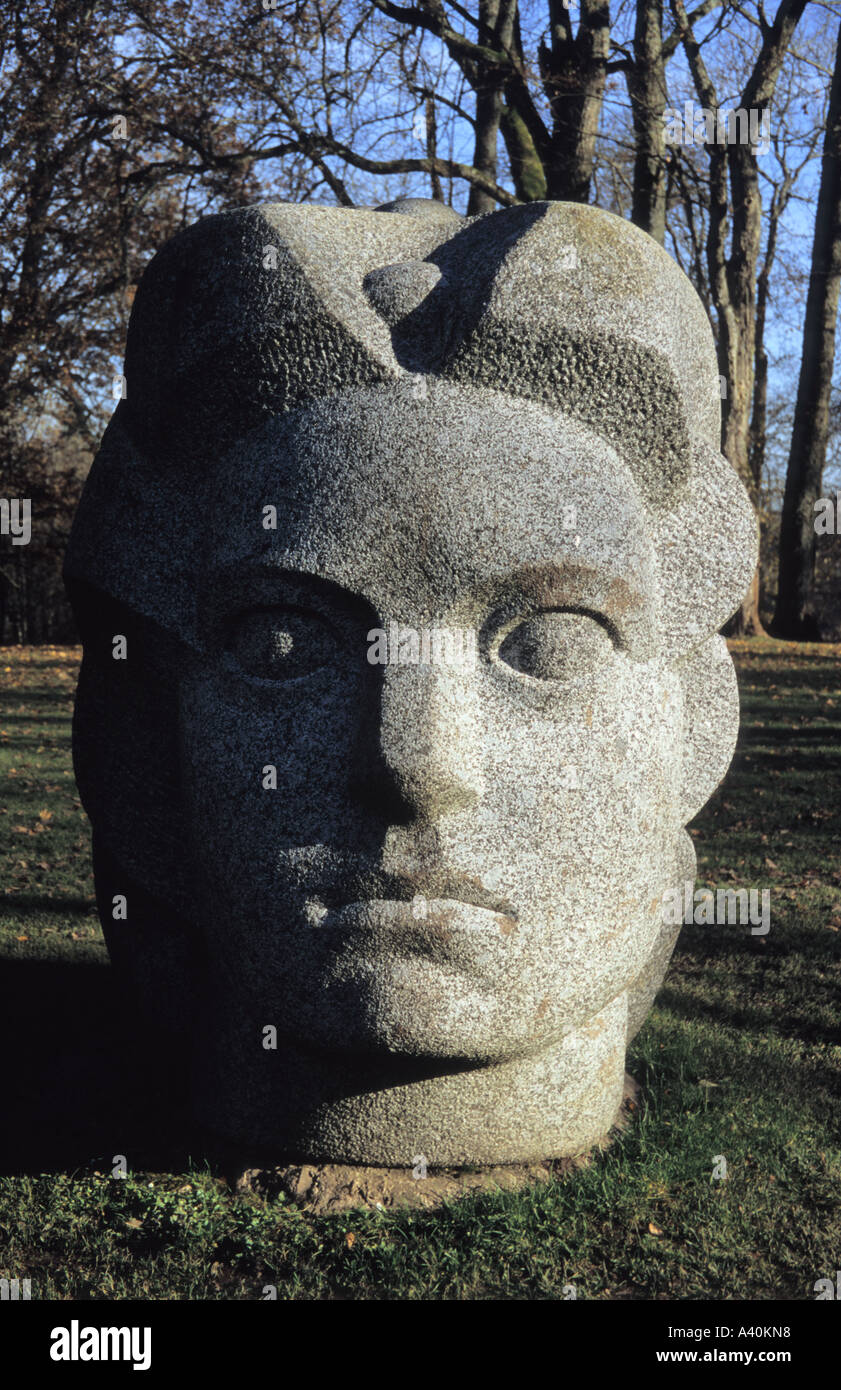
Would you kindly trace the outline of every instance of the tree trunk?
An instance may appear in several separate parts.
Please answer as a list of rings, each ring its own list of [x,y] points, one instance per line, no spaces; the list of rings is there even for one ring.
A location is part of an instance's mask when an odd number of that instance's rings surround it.
[[[718,350],[720,371],[724,382],[721,450],[743,481],[756,512],[759,502],[759,486],[750,469],[749,448],[755,342],[755,312],[754,289],[761,230],[761,206],[754,158],[752,170],[747,162],[731,160],[730,167],[734,206],[738,195],[740,202],[738,219],[734,219],[733,248],[729,259],[725,258],[724,235],[727,211],[726,157],[718,147],[711,154],[711,201],[708,251],[710,282],[714,288],[718,318]],[[724,630],[728,636],[755,636],[765,634],[760,615],[760,580],[758,568],[741,606]]]
[[[496,183],[498,144],[503,104],[502,92],[504,79],[498,68],[479,62],[477,66],[475,121],[474,167]],[[505,51],[511,47],[516,0],[479,0],[479,22],[494,32],[498,48]],[[498,206],[492,194],[472,184],[466,213],[471,216],[492,211]]]
[[[533,139],[525,123],[517,112],[506,105],[501,113],[501,130],[507,149],[516,195],[523,202],[546,199],[547,186],[544,168]]]
[[[771,272],[775,258],[779,221],[787,205],[792,179],[787,175],[780,190],[775,190],[769,212],[768,233],[765,258],[757,280],[753,403],[749,437],[748,464],[750,474],[759,491],[764,468],[767,434],[768,358],[765,342],[765,332]]]
[[[425,127],[427,156],[434,165],[437,158],[437,126],[435,102],[432,94],[426,94],[425,99]],[[430,176],[432,197],[437,201],[445,202],[440,176],[434,166]]]
[[[755,295],[762,226],[762,211],[756,148],[744,138],[744,130],[721,138],[719,100],[682,0],[670,0],[699,101],[716,119],[716,140],[707,144],[710,172],[710,202],[707,251],[710,285],[717,316],[720,371],[726,385],[722,416],[722,450],[747,487],[754,508],[758,503],[758,482],[751,474],[749,452],[755,344]],[[785,55],[807,0],[781,0],[772,25],[764,23],[762,45],[738,106],[757,121],[756,130],[761,129],[761,113],[772,100]],[[759,577],[757,572],[746,600],[725,631],[747,635],[763,633],[759,612]],[[728,215],[728,171],[732,208],[732,230],[730,254],[725,250]]]
[[[606,79],[610,39],[610,0],[581,0],[579,32],[574,38],[568,8],[558,0],[549,0],[551,46],[541,45],[539,53],[542,82],[553,117],[551,147],[546,169],[548,198],[583,203],[589,202],[597,136]]]
[[[752,637],[765,635],[765,630],[762,624],[760,614],[760,577],[758,568],[754,572],[748,592],[739,608],[722,630],[726,637]]]
[[[637,0],[636,23],[634,37],[634,60],[627,78],[628,93],[631,104],[635,141],[632,214],[631,220],[654,238],[660,245],[664,245],[666,204],[664,111],[666,103],[666,87],[662,37],[662,0]]]
[[[829,405],[835,353],[836,322],[841,284],[841,29],[830,94],[804,330],[803,351],[785,489],[780,539],[778,595],[773,627],[775,635],[792,640],[808,640],[818,635],[816,619],[810,608],[815,558],[814,503],[821,491],[829,430]]]

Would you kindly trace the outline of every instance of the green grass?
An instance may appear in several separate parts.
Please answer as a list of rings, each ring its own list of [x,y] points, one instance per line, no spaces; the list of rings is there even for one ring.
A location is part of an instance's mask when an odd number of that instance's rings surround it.
[[[3,1071],[4,1156],[0,1181],[0,1274],[31,1278],[34,1298],[254,1299],[274,1284],[279,1298],[556,1299],[574,1291],[585,1299],[811,1299],[815,1282],[841,1264],[841,647],[733,643],[742,688],[743,726],[739,752],[726,782],[693,825],[702,885],[772,887],[771,930],[767,937],[752,937],[749,927],[686,927],[656,1007],[632,1048],[628,1067],[644,1085],[644,1103],[631,1128],[589,1167],[530,1191],[467,1198],[435,1213],[365,1213],[313,1219],[286,1203],[233,1193],[220,1166],[177,1129],[177,1097],[161,1097],[144,1076],[142,1058],[127,1056],[93,901],[87,821],[78,803],[70,765],[70,723],[78,652],[47,649],[1,650],[0,765],[6,789],[0,822],[3,899],[0,917],[0,1005],[3,1009],[6,1065]],[[111,1177],[112,1154],[129,1155],[129,1178]],[[727,1159],[727,1181],[712,1177],[718,1155]]]

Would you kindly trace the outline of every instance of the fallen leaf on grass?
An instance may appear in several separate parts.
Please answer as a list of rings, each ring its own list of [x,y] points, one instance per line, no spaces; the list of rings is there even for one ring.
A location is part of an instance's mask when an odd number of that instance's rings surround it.
[[[648,1229],[649,1233],[655,1236],[659,1236],[663,1234],[662,1229],[657,1226],[652,1222],[649,1222]]]
[[[352,1248],[352,1247],[355,1242],[356,1236],[354,1232],[348,1232],[345,1236],[346,1245],[348,1249]]]

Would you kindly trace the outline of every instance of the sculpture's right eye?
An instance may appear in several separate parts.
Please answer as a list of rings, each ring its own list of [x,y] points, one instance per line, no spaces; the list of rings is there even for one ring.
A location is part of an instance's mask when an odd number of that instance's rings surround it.
[[[587,613],[568,610],[544,610],[527,617],[506,633],[497,650],[497,659],[517,672],[542,680],[560,682],[592,677],[608,661],[615,648],[607,629],[595,618]]]
[[[303,610],[287,608],[268,608],[249,611],[239,615],[231,624],[225,649],[245,673],[259,679],[283,681],[304,676],[335,661],[339,654],[339,639],[329,625],[317,614]]]

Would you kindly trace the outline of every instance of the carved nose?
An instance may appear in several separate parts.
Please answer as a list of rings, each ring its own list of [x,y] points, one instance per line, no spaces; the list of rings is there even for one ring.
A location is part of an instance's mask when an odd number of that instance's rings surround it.
[[[363,279],[363,288],[372,306],[390,328],[394,355],[406,370],[430,372],[437,369],[445,357],[452,329],[454,309],[453,301],[447,281],[438,266],[428,261],[415,260],[381,267],[370,272]]]
[[[401,320],[414,311],[443,280],[441,270],[431,262],[415,260],[383,266],[370,272],[363,279],[363,287],[371,304],[390,327],[394,328]]]
[[[483,788],[478,733],[478,721],[468,672],[441,667],[397,666],[385,669],[374,757],[363,780],[366,800],[389,820],[405,823],[413,820],[432,821],[479,803]]]

